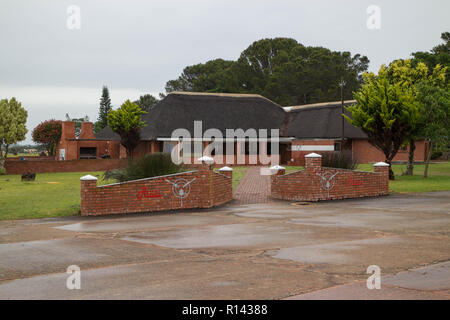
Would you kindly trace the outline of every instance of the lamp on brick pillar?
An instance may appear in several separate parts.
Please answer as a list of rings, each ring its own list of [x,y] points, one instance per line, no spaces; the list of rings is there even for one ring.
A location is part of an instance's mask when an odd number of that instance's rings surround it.
[[[389,193],[389,168],[390,168],[389,164],[388,164],[384,162],[378,162],[373,165],[374,167],[374,172],[376,173],[380,173],[384,175],[383,186],[385,195]]]
[[[285,173],[285,167],[279,166],[280,165],[276,165],[274,166],[273,166],[269,168],[271,175],[284,175]]]
[[[221,168],[220,167],[219,172],[225,175],[230,178],[232,178],[233,170],[233,169],[227,166]]]
[[[322,156],[319,154],[314,153],[310,153],[305,156],[305,167],[307,171],[318,171],[321,169],[322,165]]]
[[[80,178],[81,184],[81,215],[89,215],[92,209],[91,207],[90,200],[90,194],[92,195],[95,190],[97,186],[97,178],[91,175],[87,175]]]
[[[206,156],[203,156],[197,159],[200,163],[202,167],[205,166],[211,169],[211,168],[214,163],[214,159],[210,157]]]

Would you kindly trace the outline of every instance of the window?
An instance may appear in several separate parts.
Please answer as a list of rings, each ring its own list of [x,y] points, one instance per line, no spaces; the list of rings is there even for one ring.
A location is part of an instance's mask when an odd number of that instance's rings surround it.
[[[341,142],[335,142],[334,145],[334,151],[341,151]]]
[[[164,141],[163,145],[163,149],[162,152],[167,153],[171,153],[171,152],[174,147],[176,142],[174,142]]]

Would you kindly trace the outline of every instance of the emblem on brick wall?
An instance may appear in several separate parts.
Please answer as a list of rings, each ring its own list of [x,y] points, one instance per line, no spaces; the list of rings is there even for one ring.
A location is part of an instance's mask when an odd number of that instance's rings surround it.
[[[333,174],[330,172],[325,172],[321,174],[319,173],[316,174],[321,178],[320,182],[321,186],[322,189],[327,190],[327,199],[330,200],[330,190],[334,187],[335,183],[335,177],[339,172],[339,171],[334,174]]]
[[[163,179],[168,183],[172,184],[172,191],[175,197],[179,198],[180,200],[180,205],[182,208],[183,204],[183,199],[187,198],[190,194],[191,188],[190,184],[197,179],[193,177],[193,179],[189,181],[185,179],[181,178],[179,178],[173,182],[167,179]]]

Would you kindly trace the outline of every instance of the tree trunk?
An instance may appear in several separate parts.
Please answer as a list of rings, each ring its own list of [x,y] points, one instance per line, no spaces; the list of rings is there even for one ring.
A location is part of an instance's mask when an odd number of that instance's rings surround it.
[[[133,149],[128,147],[126,147],[126,150],[127,158],[131,160],[133,159]]]
[[[431,156],[433,145],[432,141],[429,141],[429,148],[425,164],[424,173],[424,178],[428,178],[428,170],[429,164],[431,157]]]
[[[405,175],[413,175],[414,163],[414,157],[415,145],[415,141],[414,139],[410,139],[409,142],[409,154],[407,167]]]
[[[1,148],[0,146],[0,171],[2,171],[3,170],[5,166],[6,160],[8,153],[9,145],[6,145],[5,148],[5,153],[3,156],[3,152]]]
[[[385,160],[385,162],[389,164],[389,180],[395,180],[395,176],[393,171],[392,169],[391,160]]]

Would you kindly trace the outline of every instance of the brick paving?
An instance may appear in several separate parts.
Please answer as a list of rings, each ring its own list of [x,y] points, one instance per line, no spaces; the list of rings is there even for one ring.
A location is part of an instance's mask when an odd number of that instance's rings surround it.
[[[260,171],[261,167],[251,166],[247,171],[245,175],[238,186],[235,190],[233,194],[233,198],[240,204],[264,203],[268,203],[273,201],[270,195],[270,175],[260,175]]]

